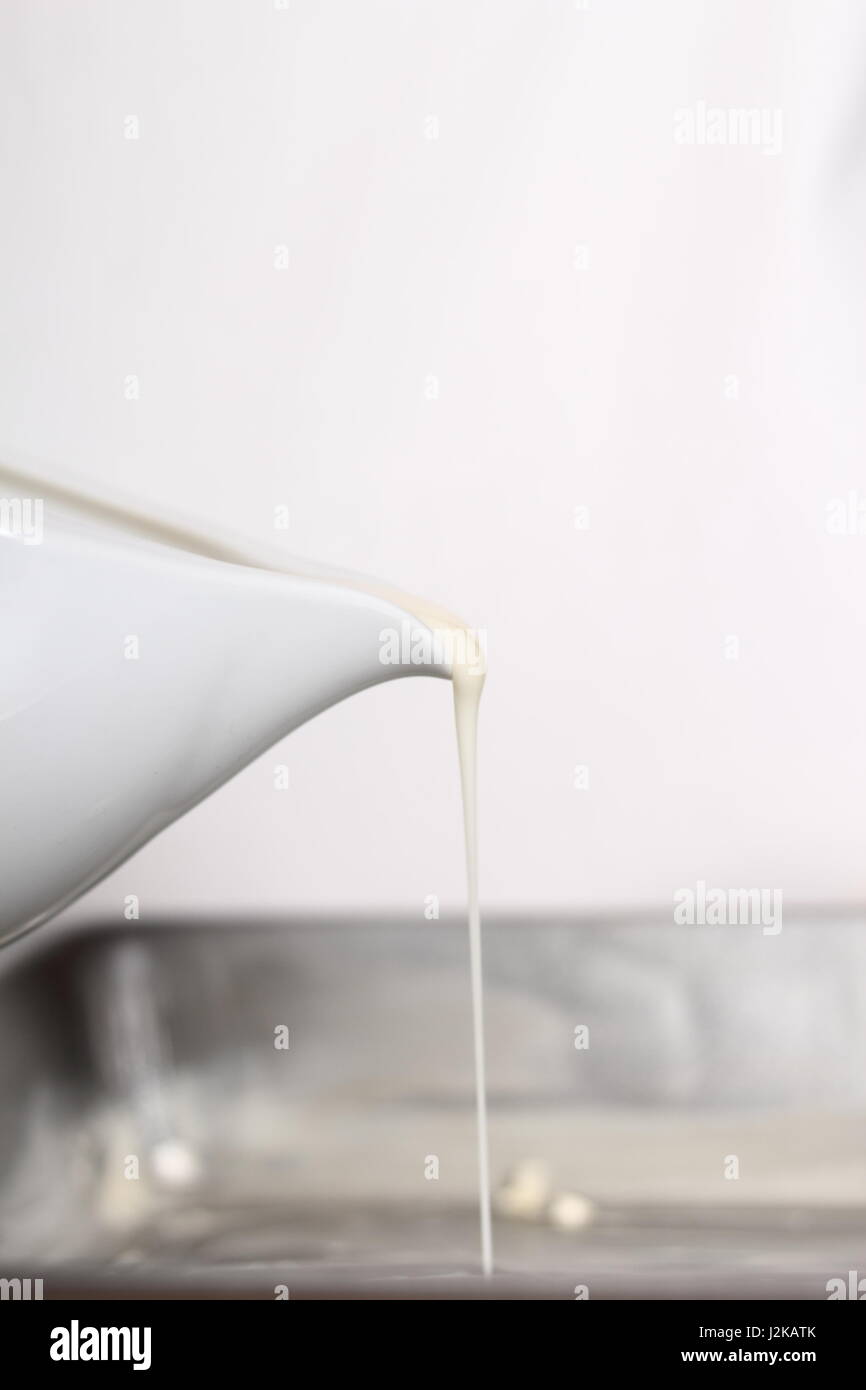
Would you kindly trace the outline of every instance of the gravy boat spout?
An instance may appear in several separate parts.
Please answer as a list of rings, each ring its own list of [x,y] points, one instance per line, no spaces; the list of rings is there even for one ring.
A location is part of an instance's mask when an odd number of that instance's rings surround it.
[[[430,627],[382,591],[369,591],[337,572],[291,573],[223,559],[156,538],[144,528],[125,527],[46,500],[37,515],[0,475],[0,625],[4,658],[0,667],[0,943],[46,920],[288,732],[337,702],[376,683],[408,675],[452,676]],[[412,630],[411,650],[401,636]]]

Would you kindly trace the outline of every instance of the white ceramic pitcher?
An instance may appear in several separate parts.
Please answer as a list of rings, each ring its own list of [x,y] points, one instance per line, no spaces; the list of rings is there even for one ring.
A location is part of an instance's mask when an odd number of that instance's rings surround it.
[[[450,677],[450,667],[432,651],[424,663],[390,664],[382,661],[382,630],[424,629],[416,616],[354,577],[304,565],[292,574],[250,563],[205,535],[174,528],[12,472],[0,473],[0,942],[11,938],[49,918],[289,731],[340,700],[378,682],[414,673]]]

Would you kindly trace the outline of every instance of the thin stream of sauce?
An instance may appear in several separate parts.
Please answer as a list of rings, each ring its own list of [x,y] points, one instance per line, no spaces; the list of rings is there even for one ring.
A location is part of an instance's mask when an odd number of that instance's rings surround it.
[[[467,874],[470,971],[472,1001],[480,1228],[482,1272],[486,1278],[493,1273],[493,1257],[487,1116],[483,1005],[483,981],[481,928],[478,883],[477,783],[477,720],[484,675],[455,671],[453,677],[454,707],[462,790]]]
[[[251,551],[203,531],[128,508],[123,503],[87,495],[51,479],[37,478],[27,471],[2,466],[6,479],[32,488],[35,484],[43,495],[109,523],[119,524],[151,539],[221,561],[251,565],[343,585],[384,598],[410,614],[435,633],[453,636],[452,684],[463,810],[466,865],[475,1093],[481,1263],[483,1275],[492,1275],[493,1259],[484,1039],[482,950],[478,879],[477,781],[477,726],[479,705],[485,677],[485,662],[475,634],[460,620],[442,608],[385,585],[357,577],[308,574],[291,570],[283,563],[254,556]]]
[[[481,1263],[484,1276],[489,1277],[493,1271],[493,1258],[484,1032],[482,947],[478,878],[477,745],[478,712],[486,673],[486,659],[476,634],[455,616],[436,606],[391,589],[377,588],[377,592],[411,613],[434,632],[452,638],[452,682],[464,825],[472,1011]]]

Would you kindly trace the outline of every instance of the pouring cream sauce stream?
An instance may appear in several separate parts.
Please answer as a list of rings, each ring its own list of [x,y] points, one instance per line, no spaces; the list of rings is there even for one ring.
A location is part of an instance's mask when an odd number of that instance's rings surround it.
[[[450,639],[454,709],[463,809],[467,886],[476,1112],[476,1131],[482,1272],[486,1276],[492,1275],[493,1259],[484,1037],[482,947],[478,879],[477,734],[479,705],[486,673],[485,654],[476,634],[458,619],[444,610],[394,590],[376,588],[378,593],[411,612],[437,635]]]
[[[487,1121],[483,1005],[482,947],[478,882],[477,783],[477,732],[478,712],[484,675],[455,669],[452,676],[457,739],[461,778],[466,852],[471,986],[472,999],[481,1248],[482,1269],[485,1276],[492,1275],[493,1258]]]
[[[129,508],[124,501],[99,498],[69,487],[62,482],[3,464],[0,471],[6,480],[37,491],[46,499],[162,543],[198,553],[213,559],[274,570],[346,585],[384,598],[412,615],[438,637],[444,637],[451,654],[454,709],[464,820],[474,1060],[481,1261],[484,1276],[492,1274],[493,1260],[484,1040],[482,951],[478,880],[477,786],[477,726],[479,705],[485,677],[485,656],[475,633],[454,615],[426,601],[358,576],[334,574],[311,567],[308,572],[290,570],[282,560],[264,558],[242,542],[233,543],[199,529]]]

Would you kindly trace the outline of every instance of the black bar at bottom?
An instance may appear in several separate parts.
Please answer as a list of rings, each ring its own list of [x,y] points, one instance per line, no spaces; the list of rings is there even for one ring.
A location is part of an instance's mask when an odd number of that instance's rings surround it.
[[[15,1364],[18,1375],[31,1371],[65,1376],[111,1370],[115,1375],[139,1372],[153,1379],[190,1371],[219,1374],[291,1371],[296,1357],[307,1352],[315,1365],[331,1367],[341,1349],[371,1370],[370,1353],[391,1363],[390,1375],[432,1370],[439,1356],[453,1374],[455,1345],[448,1337],[439,1312],[429,1332],[401,1341],[401,1315],[392,1314],[386,1333],[335,1304],[366,1299],[289,1299],[278,1300],[132,1300],[0,1302],[0,1335],[7,1364]],[[593,1372],[702,1366],[749,1367],[809,1366],[824,1373],[854,1364],[866,1328],[861,1311],[840,1301],[802,1302],[575,1302],[563,1320],[555,1316],[543,1326],[493,1323],[475,1349],[486,1358],[500,1349],[520,1350],[524,1365],[537,1357],[539,1376],[550,1366],[551,1338],[568,1338],[567,1351]],[[311,1300],[332,1305],[316,1314],[307,1306]],[[481,1331],[477,1318],[460,1331]]]

